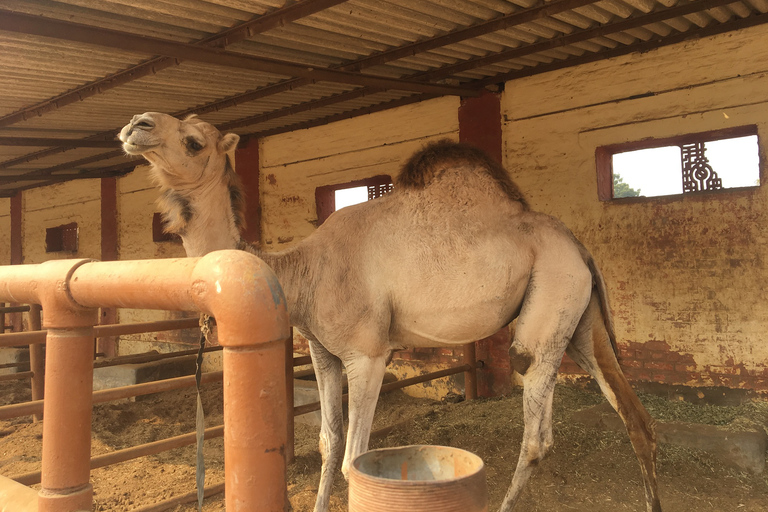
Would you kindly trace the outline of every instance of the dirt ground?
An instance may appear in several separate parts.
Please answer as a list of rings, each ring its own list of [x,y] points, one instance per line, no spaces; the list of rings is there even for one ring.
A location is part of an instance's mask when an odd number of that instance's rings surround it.
[[[555,401],[555,446],[546,460],[542,462],[525,490],[517,509],[530,512],[585,511],[594,512],[645,511],[640,473],[626,434],[600,431],[569,421],[572,412],[604,402],[600,395],[566,386],[557,386]],[[507,488],[516,462],[523,427],[521,395],[456,403],[443,403],[411,398],[399,391],[382,397],[373,428],[399,424],[389,435],[372,440],[372,448],[412,444],[438,444],[459,447],[477,453],[486,463],[491,510],[497,510]],[[661,445],[658,456],[660,493],[665,512],[736,511],[755,512],[768,510],[768,474],[757,476],[727,468],[705,452]],[[92,471],[96,511],[129,512],[194,490],[194,448],[189,447]],[[95,406],[93,417],[93,455],[194,431],[195,397],[191,390],[159,394],[132,402],[128,400]],[[683,421],[716,424],[733,429],[768,429],[768,402],[752,402],[736,407],[699,406],[643,395],[642,400],[657,419],[664,421]],[[39,470],[42,426],[26,417],[0,423],[0,475],[11,476]],[[321,461],[317,448],[318,428],[296,424],[296,459],[288,468],[289,495],[295,512],[311,512],[314,503]],[[206,442],[207,485],[223,482],[222,439]],[[209,426],[222,424],[221,387],[211,385],[205,390],[203,400]],[[29,390],[17,383],[1,382],[0,403],[13,403],[29,399]],[[346,511],[346,481],[338,474],[332,501],[332,512]],[[205,500],[204,512],[224,510],[223,494]],[[198,508],[194,504],[172,508],[176,512],[193,512]]]

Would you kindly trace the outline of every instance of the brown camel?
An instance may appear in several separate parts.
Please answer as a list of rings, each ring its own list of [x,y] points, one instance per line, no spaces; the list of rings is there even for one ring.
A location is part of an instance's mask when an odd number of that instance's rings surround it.
[[[414,155],[404,164],[392,194],[338,211],[296,247],[280,253],[254,252],[274,269],[285,291],[292,324],[308,339],[319,386],[322,408],[320,443],[323,465],[315,512],[327,512],[334,472],[339,468],[344,441],[342,410],[342,365],[346,368],[349,385],[349,425],[342,469],[345,476],[352,460],[367,449],[373,414],[390,352],[407,347],[430,347],[463,344],[486,337],[518,318],[511,353],[515,368],[523,377],[525,426],[518,464],[500,511],[511,511],[532,471],[552,445],[552,402],[557,370],[564,351],[596,379],[606,397],[623,419],[642,470],[648,512],[660,512],[656,478],[656,446],[654,423],[630,387],[616,360],[614,336],[604,281],[590,254],[557,219],[532,211],[504,169],[478,149],[448,141],[433,143]],[[194,117],[181,121],[165,114],[147,113],[135,116],[119,135],[126,153],[146,157],[162,193],[159,203],[171,231],[180,235],[188,256],[200,256],[212,250],[248,247],[241,239],[243,196],[234,167],[235,134],[222,135],[213,126]]]

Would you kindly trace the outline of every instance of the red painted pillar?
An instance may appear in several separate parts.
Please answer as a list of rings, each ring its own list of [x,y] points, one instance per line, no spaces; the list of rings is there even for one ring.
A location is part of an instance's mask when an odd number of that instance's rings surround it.
[[[260,172],[259,165],[259,139],[251,138],[243,143],[236,151],[236,171],[242,181],[246,197],[246,210],[245,215],[246,227],[241,234],[246,241],[253,243],[259,243],[261,238],[261,213],[259,189]]]
[[[472,144],[482,149],[503,165],[503,148],[500,101],[499,95],[489,92],[479,97],[462,99],[458,112],[460,141]],[[483,367],[477,370],[478,396],[497,396],[509,393],[512,387],[511,380],[511,366],[508,352],[510,345],[508,328],[504,328],[492,336],[476,343],[476,359],[484,362]]]
[[[11,197],[10,206],[10,246],[10,265],[23,264],[22,214],[23,215],[22,192],[18,192],[15,196]],[[8,318],[11,332],[22,332],[22,313],[10,313]]]
[[[236,151],[235,158],[236,171],[242,182],[246,198],[245,227],[241,234],[246,241],[253,243],[260,244],[261,238],[261,213],[259,187],[260,181],[260,167],[259,140],[254,137],[243,142]],[[291,331],[291,337],[285,341],[286,379],[287,432],[288,443],[285,448],[286,463],[291,463],[294,458],[294,421],[293,408],[294,396],[293,373],[293,356],[294,352],[293,339],[293,331]]]
[[[118,240],[119,232],[117,206],[117,178],[101,178],[101,261],[116,261],[119,257]],[[117,356],[117,337],[104,337],[97,339],[96,351],[108,357]],[[117,308],[101,308],[99,319],[99,323],[103,325],[117,324]]]

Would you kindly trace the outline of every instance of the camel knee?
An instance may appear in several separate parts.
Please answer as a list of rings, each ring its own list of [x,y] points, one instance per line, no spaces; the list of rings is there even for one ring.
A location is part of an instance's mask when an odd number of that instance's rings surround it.
[[[513,370],[524,376],[533,362],[533,356],[528,351],[514,343],[509,347],[510,362]]]
[[[332,433],[322,430],[319,437],[319,451],[321,455],[323,464],[324,465],[329,461],[337,460],[340,453],[340,449],[342,445],[342,441],[340,437],[331,432]]]
[[[529,465],[536,465],[544,459],[552,447],[554,443],[552,436],[551,435],[542,439],[534,439],[525,443],[525,459]]]

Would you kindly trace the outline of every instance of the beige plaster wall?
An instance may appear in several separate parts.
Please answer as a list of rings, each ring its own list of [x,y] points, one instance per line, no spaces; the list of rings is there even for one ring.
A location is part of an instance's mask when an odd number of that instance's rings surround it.
[[[22,232],[24,263],[32,264],[54,259],[79,258],[92,258],[99,259],[101,254],[101,235],[100,180],[77,180],[29,190],[24,192]],[[67,252],[58,252],[46,253],[45,246],[46,229],[76,221],[78,228],[78,249],[77,253]]]
[[[291,246],[312,233],[316,227],[317,218],[314,189],[323,185],[338,184],[383,174],[396,175],[403,160],[430,140],[447,137],[458,140],[458,98],[452,97],[433,100],[334,123],[328,125],[265,138],[260,146],[261,172],[262,242],[265,250],[277,250]]]
[[[761,27],[545,74],[508,83],[502,102],[505,163],[536,209],[560,217],[595,255],[608,281],[623,364],[634,379],[674,383],[768,389],[768,253],[768,186],[744,192],[728,192],[620,203],[598,201],[594,149],[603,145],[753,124],[759,127],[762,181],[766,184],[768,145],[768,27]]]
[[[0,265],[6,265],[10,264],[10,226],[10,198],[0,198]]]

